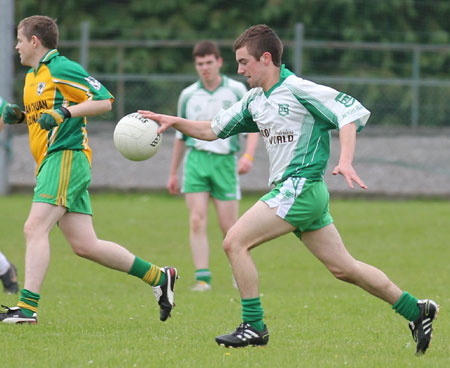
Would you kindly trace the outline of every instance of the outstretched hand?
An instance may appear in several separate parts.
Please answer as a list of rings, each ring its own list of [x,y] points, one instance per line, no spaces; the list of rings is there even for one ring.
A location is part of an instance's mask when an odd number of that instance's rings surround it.
[[[158,114],[148,110],[138,110],[138,113],[145,118],[151,119],[157,122],[160,126],[159,130],[158,128],[158,133],[162,133],[165,131],[175,123],[176,123],[177,117],[171,116],[170,115]]]
[[[14,104],[7,104],[4,108],[2,116],[3,122],[6,124],[18,124],[24,122],[25,118],[25,113],[20,109],[18,105]]]
[[[244,155],[239,159],[237,169],[238,167],[238,174],[240,175],[245,174],[249,172],[253,165],[253,161],[246,155]]]
[[[355,182],[360,187],[363,189],[367,189],[367,186],[363,181],[357,174],[352,165],[348,163],[339,163],[334,169],[332,172],[333,175],[339,175],[337,174],[343,175],[345,179],[350,188],[354,188],[353,182]]]

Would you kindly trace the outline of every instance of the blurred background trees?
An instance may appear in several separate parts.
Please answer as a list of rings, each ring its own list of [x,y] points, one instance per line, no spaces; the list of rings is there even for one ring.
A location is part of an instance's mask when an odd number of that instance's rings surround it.
[[[104,47],[90,47],[88,71],[102,80],[113,93],[125,93],[127,98],[118,99],[116,115],[131,111],[149,102],[166,112],[174,113],[179,91],[195,78],[191,54],[193,42],[204,39],[228,42],[221,49],[224,59],[223,72],[236,78],[236,64],[231,46],[233,40],[251,24],[265,23],[274,28],[285,43],[292,42],[296,23],[304,23],[304,40],[403,44],[442,45],[448,48],[444,51],[420,52],[419,69],[414,71],[413,52],[395,48],[379,51],[365,49],[307,48],[302,57],[302,76],[347,92],[361,99],[376,115],[376,124],[408,125],[413,105],[421,101],[420,124],[449,125],[450,73],[450,0],[444,0],[238,0],[63,0],[21,0],[15,2],[16,22],[29,15],[44,14],[58,19],[61,41],[76,41],[80,39],[81,22],[90,22],[90,40],[117,41],[185,41],[178,46],[125,47],[118,51],[118,46]],[[397,85],[390,85],[335,81],[331,77],[401,80]],[[438,86],[421,85],[420,96],[408,82],[415,74],[445,84]],[[168,78],[143,82],[142,75],[190,75],[191,79],[182,77],[168,85]],[[80,60],[80,48],[61,44],[61,53],[75,60]],[[286,47],[283,59],[289,69],[294,70],[292,48]],[[126,82],[117,82],[117,73],[129,76]],[[16,59],[16,72],[25,72]],[[332,79],[320,80],[321,75]]]

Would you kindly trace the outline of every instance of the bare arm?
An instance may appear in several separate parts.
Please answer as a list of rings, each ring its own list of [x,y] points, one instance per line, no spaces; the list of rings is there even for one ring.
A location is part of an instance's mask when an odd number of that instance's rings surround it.
[[[259,138],[259,133],[249,133],[247,136],[247,141],[245,153],[240,157],[238,164],[238,174],[244,174],[249,172],[253,165],[254,158]]]
[[[71,106],[67,108],[70,112],[72,117],[79,117],[99,115],[104,113],[110,111],[112,107],[112,102],[108,99],[104,100],[91,100],[85,101],[76,105]]]
[[[177,174],[178,168],[182,159],[185,148],[185,142],[182,140],[175,137],[174,141],[171,166],[169,176],[168,183],[167,185],[169,193],[174,195],[179,193],[179,187]]]
[[[211,121],[195,121],[186,119],[179,117],[167,115],[159,114],[146,110],[138,110],[138,113],[147,118],[154,120],[160,124],[159,133],[163,132],[172,126],[181,132],[191,137],[200,139],[208,141],[212,141],[218,139],[218,137],[211,128]]]
[[[334,169],[332,173],[334,175],[340,174],[343,175],[348,184],[350,188],[354,188],[353,183],[354,182],[364,189],[368,189],[366,185],[359,177],[354,169],[352,165],[354,154],[356,142],[356,126],[354,123],[350,123],[341,128],[339,135],[341,147],[340,159],[338,165]]]

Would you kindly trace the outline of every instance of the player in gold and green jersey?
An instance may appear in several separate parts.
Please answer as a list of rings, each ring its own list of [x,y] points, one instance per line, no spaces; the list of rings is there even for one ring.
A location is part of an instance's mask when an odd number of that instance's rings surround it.
[[[0,323],[37,323],[37,309],[40,298],[40,290],[48,267],[50,255],[49,232],[57,223],[76,254],[110,268],[136,276],[152,286],[160,308],[160,320],[166,321],[174,305],[174,285],[177,278],[177,270],[173,267],[161,268],[135,256],[119,244],[97,238],[92,222],[92,213],[88,189],[91,178],[91,155],[86,128],[86,116],[101,114],[111,109],[113,97],[103,85],[85,71],[79,64],[59,55],[57,48],[58,28],[54,20],[45,16],[34,16],[23,19],[18,25],[16,46],[22,64],[31,67],[25,78],[24,97],[25,112],[18,105],[8,104],[3,107],[2,119],[5,124],[14,124],[25,122],[28,126],[31,152],[37,164],[36,181],[32,207],[24,228],[26,243],[25,280],[18,305],[0,313]]]

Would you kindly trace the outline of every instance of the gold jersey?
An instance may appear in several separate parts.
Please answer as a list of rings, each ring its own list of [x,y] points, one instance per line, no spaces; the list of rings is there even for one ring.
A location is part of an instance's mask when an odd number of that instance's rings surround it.
[[[61,106],[68,107],[89,100],[114,100],[112,94],[99,82],[85,71],[81,65],[60,55],[56,48],[47,52],[41,60],[37,68],[30,69],[25,77],[24,98],[24,103],[27,123],[29,131],[29,140],[31,152],[37,164],[37,171],[47,155],[60,150],[80,150],[84,152],[91,164],[92,153],[88,143],[88,139],[86,127],[87,122],[86,117],[75,117],[67,119],[60,125],[48,131],[41,129],[38,120],[43,111],[49,109],[56,109]]]

